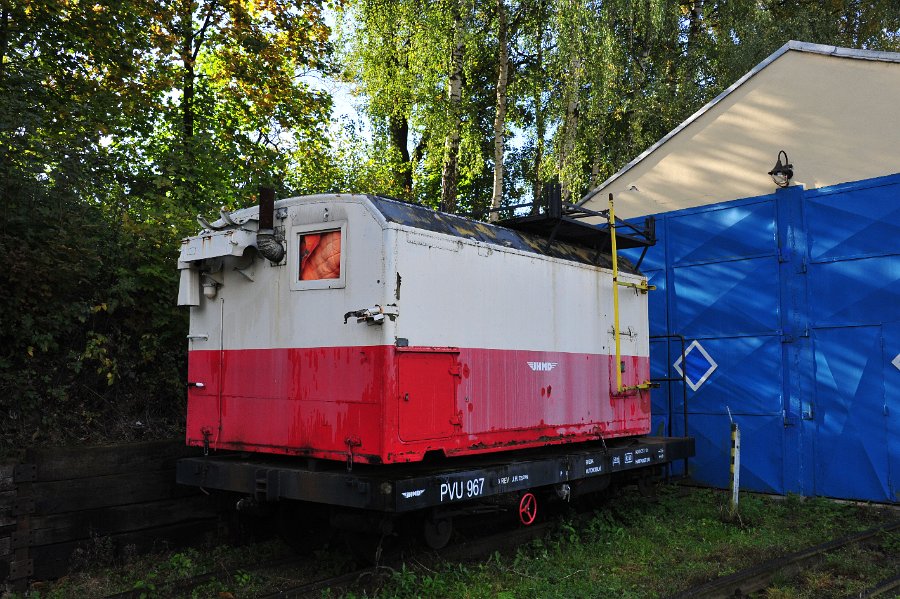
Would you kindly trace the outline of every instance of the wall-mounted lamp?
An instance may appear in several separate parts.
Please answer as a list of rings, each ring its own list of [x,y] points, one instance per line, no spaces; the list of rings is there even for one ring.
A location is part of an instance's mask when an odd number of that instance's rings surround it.
[[[772,170],[768,172],[777,186],[782,188],[786,187],[790,184],[790,180],[793,176],[793,166],[789,161],[788,157],[785,151],[781,150],[778,155],[776,163]],[[784,157],[784,164],[781,159],[781,158],[782,154]]]
[[[207,299],[211,300],[215,299],[219,285],[213,278],[207,275],[204,275],[202,283],[202,288],[203,294]]]

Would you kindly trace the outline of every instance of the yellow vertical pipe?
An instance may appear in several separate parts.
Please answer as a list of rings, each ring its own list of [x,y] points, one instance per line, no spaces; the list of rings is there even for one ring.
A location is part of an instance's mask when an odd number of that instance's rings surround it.
[[[621,355],[620,340],[618,279],[617,246],[613,194],[609,193],[609,211],[608,216],[611,239],[611,246],[613,298],[614,318],[615,369],[616,373],[616,394],[622,393]]]

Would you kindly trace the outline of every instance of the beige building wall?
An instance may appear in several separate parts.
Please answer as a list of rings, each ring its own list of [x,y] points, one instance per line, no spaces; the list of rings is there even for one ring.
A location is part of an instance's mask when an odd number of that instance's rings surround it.
[[[683,128],[602,185],[584,206],[597,210],[605,209],[610,191],[615,195],[617,216],[627,218],[772,193],[776,187],[767,172],[773,168],[779,150],[785,150],[795,168],[792,183],[815,188],[900,172],[900,62],[842,57],[789,49],[717,101],[698,112]]]

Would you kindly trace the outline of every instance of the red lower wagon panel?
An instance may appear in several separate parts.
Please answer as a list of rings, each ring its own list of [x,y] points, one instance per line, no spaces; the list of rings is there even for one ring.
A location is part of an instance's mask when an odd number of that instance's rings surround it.
[[[448,456],[649,433],[650,423],[649,391],[615,395],[615,359],[607,355],[463,348],[397,348],[393,346],[207,351],[189,352],[189,380],[195,384],[188,393],[187,442],[222,449],[240,449],[346,460],[349,452],[359,462],[396,462],[421,460],[426,451],[441,451]],[[636,385],[649,379],[649,363],[647,357],[624,356],[623,386]]]

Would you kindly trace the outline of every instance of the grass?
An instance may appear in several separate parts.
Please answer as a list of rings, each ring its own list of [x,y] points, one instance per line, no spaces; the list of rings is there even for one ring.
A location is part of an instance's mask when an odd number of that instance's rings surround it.
[[[373,596],[384,598],[443,597],[561,597],[661,597],[787,553],[876,525],[887,516],[877,510],[818,499],[805,501],[793,496],[783,500],[751,495],[742,497],[740,521],[729,522],[724,518],[726,495],[712,490],[693,490],[687,493],[671,488],[663,490],[657,502],[648,502],[632,494],[621,497],[582,524],[564,523],[557,535],[531,543],[510,557],[497,556],[476,565],[443,564],[430,568],[402,568],[376,588],[355,589],[349,597]],[[861,589],[878,581],[881,571],[856,571]],[[818,592],[797,597],[844,596]],[[835,563],[868,563],[872,560],[844,560]],[[799,580],[799,588],[808,583]]]
[[[352,589],[325,591],[323,597],[402,599],[424,597],[500,598],[555,597],[660,597],[787,553],[870,527],[892,517],[883,510],[838,503],[820,499],[805,500],[795,497],[780,499],[743,494],[739,519],[726,519],[726,494],[714,490],[665,487],[653,501],[629,491],[607,502],[600,510],[584,515],[567,514],[554,533],[519,548],[510,555],[496,553],[482,561],[453,562],[422,556]],[[27,599],[50,597],[99,597],[136,588],[148,598],[174,596],[231,598],[250,597],[352,569],[352,563],[342,548],[332,548],[303,563],[257,571],[253,565],[284,554],[287,549],[276,540],[244,547],[217,547],[169,552],[96,567],[29,591]],[[804,572],[794,579],[779,581],[765,596],[791,598],[842,596],[862,589],[899,571],[900,536],[884,534],[879,544],[834,553],[821,568]],[[179,591],[166,583],[210,571],[220,572],[222,576],[190,591]]]

